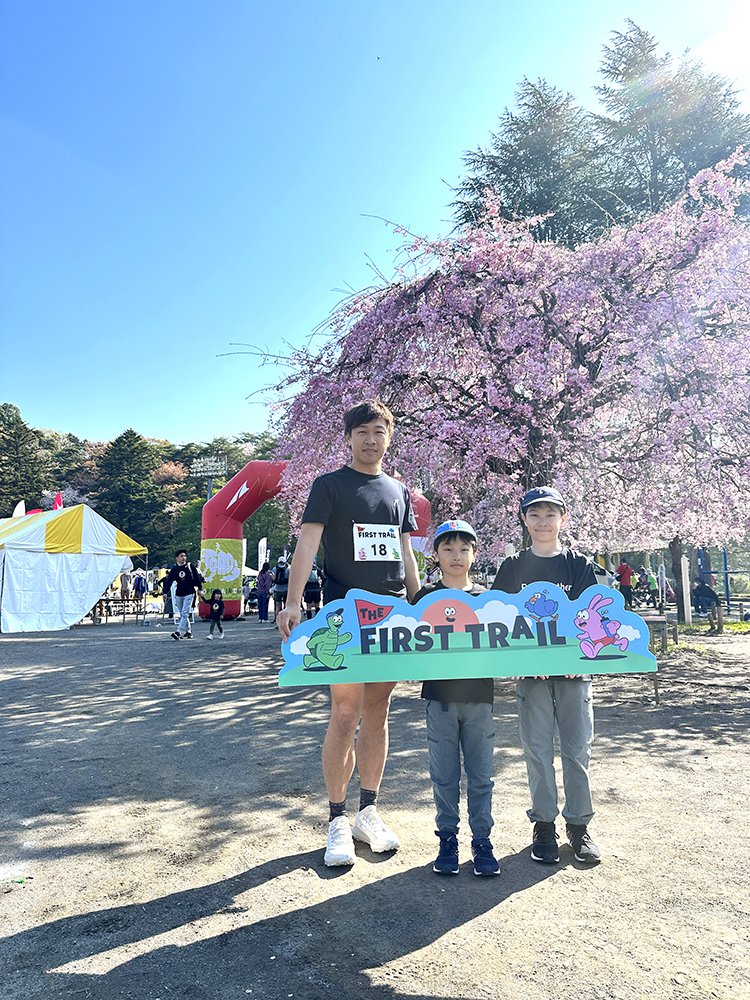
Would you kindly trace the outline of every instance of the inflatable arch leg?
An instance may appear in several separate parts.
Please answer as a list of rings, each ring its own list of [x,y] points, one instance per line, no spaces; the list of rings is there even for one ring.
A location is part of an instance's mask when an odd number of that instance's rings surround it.
[[[276,496],[280,490],[282,473],[287,463],[256,460],[250,462],[203,506],[200,568],[205,578],[204,593],[216,588],[223,592],[226,618],[237,618],[242,612],[242,543],[244,522],[267,501]],[[417,536],[426,536],[431,519],[431,508],[428,500],[420,494],[411,494],[418,525]],[[199,611],[201,617],[208,617],[208,603],[201,601]]]

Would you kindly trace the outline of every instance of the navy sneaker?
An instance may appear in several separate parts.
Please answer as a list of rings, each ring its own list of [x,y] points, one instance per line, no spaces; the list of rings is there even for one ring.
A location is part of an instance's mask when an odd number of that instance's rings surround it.
[[[566,824],[566,833],[568,842],[573,849],[576,860],[585,864],[596,864],[600,862],[601,858],[599,849],[588,833],[586,825],[580,825]]]
[[[459,863],[458,842],[456,834],[444,830],[442,831],[435,831],[435,835],[440,838],[440,846],[438,855],[433,865],[433,871],[439,874],[448,874],[457,875],[459,872]]]
[[[171,633],[171,638],[175,640],[179,640],[180,636],[179,632],[175,631],[176,632]]]
[[[475,876],[492,876],[500,874],[500,867],[494,855],[493,847],[489,838],[482,838],[476,837],[472,839],[471,846]]]
[[[554,822],[536,822],[534,826],[531,854],[531,859],[538,862],[549,864],[559,863],[559,853],[557,845],[557,836]]]

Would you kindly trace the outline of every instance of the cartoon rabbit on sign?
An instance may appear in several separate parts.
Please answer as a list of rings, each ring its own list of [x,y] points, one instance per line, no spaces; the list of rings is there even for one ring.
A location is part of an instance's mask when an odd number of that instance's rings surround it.
[[[599,610],[613,603],[613,598],[597,594],[591,600],[587,609],[582,609],[577,612],[574,621],[575,625],[581,630],[577,637],[580,641],[580,649],[587,658],[595,658],[601,649],[614,643],[622,652],[627,649],[629,643],[627,637],[617,635],[621,623],[607,618],[606,613]]]

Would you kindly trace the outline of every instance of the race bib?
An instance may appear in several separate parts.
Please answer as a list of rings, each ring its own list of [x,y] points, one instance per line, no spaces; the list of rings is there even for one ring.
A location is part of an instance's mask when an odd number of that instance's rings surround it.
[[[401,535],[397,526],[374,524],[363,524],[354,522],[353,527],[354,562],[371,562],[402,561],[402,554]]]

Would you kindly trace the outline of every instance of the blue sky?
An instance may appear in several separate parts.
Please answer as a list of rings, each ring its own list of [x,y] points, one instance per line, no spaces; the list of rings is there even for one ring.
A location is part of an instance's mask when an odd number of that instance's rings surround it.
[[[264,429],[274,393],[248,403],[246,396],[284,374],[248,355],[223,356],[238,341],[277,352],[302,343],[344,295],[373,281],[367,257],[390,275],[398,239],[375,215],[433,236],[450,229],[450,187],[460,178],[462,151],[485,143],[522,76],[546,78],[592,106],[602,43],[630,17],[676,53],[689,46],[710,67],[735,78],[748,105],[750,86],[741,45],[750,22],[737,0],[600,2],[513,4],[498,2],[340,2],[264,4],[226,0],[210,6],[190,0],[122,3],[75,0],[4,0],[0,6],[0,401],[16,402],[28,423],[104,441],[130,426],[148,436],[183,442]]]

